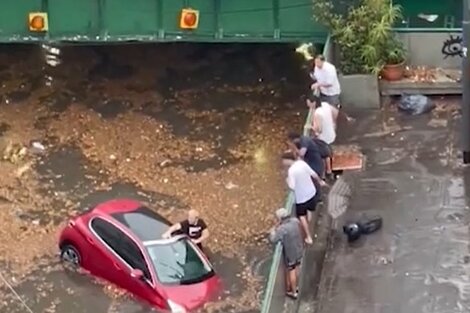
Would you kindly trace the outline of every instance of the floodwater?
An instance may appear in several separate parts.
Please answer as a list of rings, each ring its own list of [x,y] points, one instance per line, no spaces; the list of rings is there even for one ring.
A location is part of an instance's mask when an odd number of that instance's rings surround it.
[[[294,54],[292,47],[275,45],[208,45],[169,44],[96,47],[64,47],[0,46],[0,141],[3,154],[0,169],[6,175],[0,184],[0,272],[33,312],[99,313],[104,312],[137,313],[150,312],[150,308],[89,277],[65,271],[57,260],[56,238],[61,226],[67,219],[88,207],[105,200],[120,197],[139,199],[173,222],[184,218],[186,208],[196,208],[209,225],[211,237],[207,244],[209,256],[226,287],[220,301],[206,307],[207,312],[257,312],[269,265],[271,249],[264,236],[273,223],[272,212],[283,203],[285,192],[283,175],[278,161],[287,131],[302,129],[305,108],[300,98],[308,86],[300,57]],[[2,282],[0,300],[0,312],[26,312],[26,308]],[[31,148],[33,143],[40,143],[44,148]]]

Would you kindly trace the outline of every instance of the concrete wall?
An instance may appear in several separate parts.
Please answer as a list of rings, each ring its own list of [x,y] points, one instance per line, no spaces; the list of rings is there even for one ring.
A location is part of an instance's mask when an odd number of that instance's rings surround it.
[[[339,74],[338,76],[341,87],[341,94],[340,101],[342,106],[346,108],[361,109],[380,109],[380,97],[378,81],[376,75],[343,75]],[[326,41],[323,53],[326,59],[330,62],[338,66],[339,54],[337,47],[329,37],[327,41]]]
[[[461,32],[403,32],[398,34],[408,51],[408,65],[419,66],[423,65],[432,67],[449,68],[460,68],[462,60],[461,54],[462,50],[462,37]]]
[[[341,86],[341,105],[346,108],[359,109],[380,109],[380,96],[378,79],[376,75],[339,75],[339,79]]]

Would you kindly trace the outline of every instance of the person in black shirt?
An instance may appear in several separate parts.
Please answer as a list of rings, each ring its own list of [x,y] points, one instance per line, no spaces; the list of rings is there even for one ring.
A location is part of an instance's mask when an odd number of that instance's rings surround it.
[[[202,242],[206,240],[209,236],[209,231],[205,222],[203,219],[199,218],[199,212],[192,209],[188,211],[188,217],[187,219],[173,225],[163,234],[162,238],[170,238],[173,233],[182,233],[188,236],[198,247],[202,249]]]
[[[311,137],[297,134],[298,133],[288,133],[288,145],[290,149],[295,155],[300,157],[309,165],[311,169],[315,171],[320,178],[324,178],[325,165],[320,148],[314,141]],[[317,191],[315,197],[315,201],[318,203],[322,202],[321,187],[317,181],[313,181],[315,185]]]
[[[289,147],[294,153],[302,158],[317,174],[318,176],[323,177],[324,175],[324,161],[323,161],[320,147],[316,144],[312,138],[294,133],[290,133],[288,136],[288,141]]]

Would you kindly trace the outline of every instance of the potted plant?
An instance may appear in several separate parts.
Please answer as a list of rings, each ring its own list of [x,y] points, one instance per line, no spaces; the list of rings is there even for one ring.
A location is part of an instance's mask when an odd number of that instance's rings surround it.
[[[387,80],[392,81],[396,81],[402,79],[405,71],[406,51],[402,42],[397,38],[393,35],[387,42],[385,46],[384,53],[384,59],[385,63],[381,72],[381,77]]]
[[[340,73],[339,77],[341,85],[341,103],[345,106],[352,106],[358,108],[380,108],[379,78],[382,74],[387,77],[395,78],[403,74],[400,70],[401,62],[405,59],[405,52],[394,32],[393,27],[402,19],[401,6],[392,4],[392,0],[312,0],[313,11],[315,20],[328,28],[336,53],[334,61]],[[400,64],[396,69],[397,71],[390,73],[391,67],[395,63]]]
[[[313,0],[313,4],[314,18],[328,28],[333,39],[339,50],[339,68],[342,73],[346,75],[351,74],[371,74],[378,75],[388,63],[393,61],[394,57],[394,53],[389,53],[388,50],[391,46],[395,52],[400,55],[400,60],[404,55],[404,50],[397,46],[399,42],[392,30],[393,26],[402,18],[401,9],[400,5],[394,5],[391,0],[360,0],[351,5],[349,1],[343,11],[341,7],[336,7],[331,0]]]

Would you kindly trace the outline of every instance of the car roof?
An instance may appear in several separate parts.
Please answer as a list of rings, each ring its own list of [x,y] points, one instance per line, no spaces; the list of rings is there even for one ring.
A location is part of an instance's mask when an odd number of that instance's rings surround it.
[[[167,231],[171,224],[166,218],[157,213],[135,200],[123,199],[115,199],[99,204],[93,211],[109,216],[123,225],[128,229],[139,239],[143,242],[148,241],[153,241],[162,239],[163,233]]]

